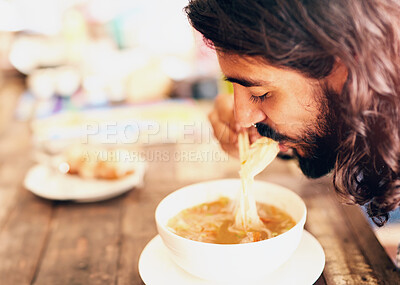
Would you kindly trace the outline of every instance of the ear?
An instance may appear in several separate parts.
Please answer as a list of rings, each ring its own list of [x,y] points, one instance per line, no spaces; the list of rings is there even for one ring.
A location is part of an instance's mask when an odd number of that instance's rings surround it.
[[[325,78],[328,85],[329,86],[338,93],[340,94],[342,91],[344,85],[347,80],[348,76],[348,69],[339,58],[336,58],[335,61],[333,68],[330,74]]]

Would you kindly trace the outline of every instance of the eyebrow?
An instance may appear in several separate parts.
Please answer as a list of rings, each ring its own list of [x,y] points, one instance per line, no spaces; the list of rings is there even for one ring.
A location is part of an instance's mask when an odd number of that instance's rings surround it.
[[[223,80],[228,81],[232,83],[236,83],[245,87],[249,87],[262,86],[271,84],[270,82],[261,80],[254,80],[247,78],[248,79],[243,78],[231,77],[225,76]]]

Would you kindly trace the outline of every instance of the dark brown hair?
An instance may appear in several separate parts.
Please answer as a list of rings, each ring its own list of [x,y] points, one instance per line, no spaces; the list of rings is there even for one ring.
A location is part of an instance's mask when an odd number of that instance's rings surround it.
[[[360,1],[334,0],[192,0],[185,9],[192,26],[202,34],[210,45],[225,52],[249,56],[260,57],[270,64],[280,67],[287,67],[298,71],[311,78],[322,79],[329,75],[336,60],[340,60],[348,69],[348,78],[341,95],[337,98],[342,124],[339,128],[339,145],[333,176],[335,189],[349,203],[356,203],[367,206],[368,214],[376,224],[383,225],[389,218],[389,213],[400,205],[400,6],[397,0],[366,0]]]

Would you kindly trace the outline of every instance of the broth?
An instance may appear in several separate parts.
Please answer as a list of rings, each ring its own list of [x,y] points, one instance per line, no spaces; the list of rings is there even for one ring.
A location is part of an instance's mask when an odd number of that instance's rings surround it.
[[[255,230],[249,229],[245,231],[234,227],[235,218],[232,209],[232,202],[229,198],[223,197],[218,200],[213,202],[201,204],[184,210],[174,217],[169,220],[167,225],[172,232],[182,237],[197,241],[210,243],[223,244],[235,244],[253,242],[259,241],[274,237],[287,231],[293,227],[296,223],[287,213],[274,206],[261,203],[257,203],[257,211],[263,224],[263,228]]]

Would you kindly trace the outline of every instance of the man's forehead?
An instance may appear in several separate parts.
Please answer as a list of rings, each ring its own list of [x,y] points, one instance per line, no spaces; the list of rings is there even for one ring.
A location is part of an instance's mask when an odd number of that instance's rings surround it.
[[[309,78],[297,71],[286,67],[277,67],[269,64],[263,59],[256,57],[243,56],[235,54],[217,52],[219,63],[222,71],[227,81],[240,84],[247,87],[254,86],[262,86],[275,87],[292,82],[308,82]]]
[[[244,86],[261,86],[270,84],[272,81],[270,78],[273,70],[269,71],[269,66],[264,63],[258,62],[253,58],[237,55],[235,54],[217,53],[219,62],[221,69],[225,76],[225,79],[233,83],[237,83]]]

